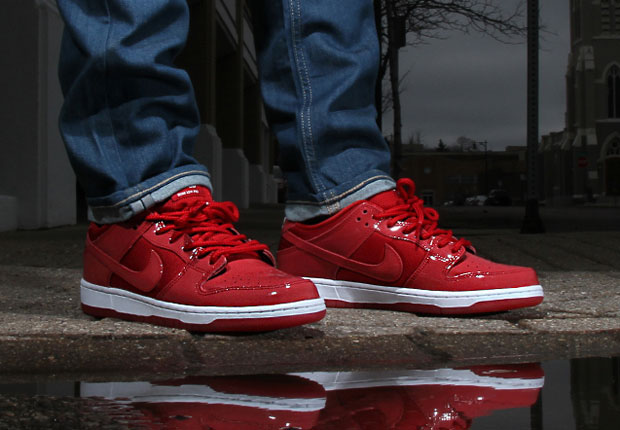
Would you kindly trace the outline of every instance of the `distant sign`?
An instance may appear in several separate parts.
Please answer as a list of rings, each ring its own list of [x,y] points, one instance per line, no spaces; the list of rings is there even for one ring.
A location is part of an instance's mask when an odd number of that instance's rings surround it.
[[[586,167],[588,166],[588,162],[587,158],[582,156],[577,158],[577,166],[580,167]]]

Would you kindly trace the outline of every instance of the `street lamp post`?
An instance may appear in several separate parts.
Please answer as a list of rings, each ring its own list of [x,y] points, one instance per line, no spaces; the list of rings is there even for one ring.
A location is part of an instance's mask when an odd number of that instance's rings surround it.
[[[399,49],[406,45],[406,22],[403,17],[399,16],[393,5],[393,1],[386,1],[386,5],[388,40],[388,46],[389,68],[392,96],[393,130],[392,174],[394,178],[399,178],[401,173],[402,153],[402,140],[401,131],[402,127],[400,98],[399,91]]]
[[[521,233],[543,233],[545,229],[539,214],[538,197],[538,183],[537,179],[538,167],[538,126],[539,116],[538,112],[539,82],[539,0],[527,0],[527,38],[528,42],[527,49],[528,60],[527,65],[527,187],[526,208]]]

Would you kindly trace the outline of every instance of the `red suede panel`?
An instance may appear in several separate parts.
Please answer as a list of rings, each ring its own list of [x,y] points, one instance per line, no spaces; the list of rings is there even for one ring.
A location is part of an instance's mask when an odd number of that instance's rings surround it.
[[[164,269],[161,280],[151,293],[156,296],[174,279],[184,270],[185,262],[177,255],[173,252],[162,248],[157,248],[156,251],[162,260]],[[148,242],[141,239],[140,243],[143,245]]]
[[[110,224],[98,225],[94,223],[90,223],[87,234],[88,238],[93,241],[103,234],[110,228]]]
[[[292,244],[285,239],[283,238],[281,238],[279,243],[278,252],[282,251],[293,246]]]
[[[102,286],[109,286],[110,278],[112,274],[110,270],[95,258],[88,250],[88,245],[84,252],[84,260],[83,278],[88,282]]]
[[[393,207],[404,203],[404,201],[398,194],[395,190],[389,190],[371,197],[368,201],[384,209],[388,209]]]
[[[135,288],[130,284],[121,278],[114,274],[112,274],[109,283],[109,287],[122,289],[130,291],[137,294],[146,295],[152,297],[150,294],[146,294],[143,292]]]
[[[419,268],[423,261],[427,258],[428,252],[417,244],[408,241],[400,240],[392,240],[390,243],[404,259],[404,263],[403,273],[397,284],[400,285],[404,285],[411,275]]]
[[[348,220],[351,212],[355,210],[364,201],[359,201],[348,206],[320,223],[316,224],[308,225],[300,223],[294,223],[287,220],[283,228],[283,232],[291,228],[293,228],[296,235],[307,240],[314,238],[315,240],[323,237],[327,231],[335,227]]]
[[[155,248],[163,263],[163,272],[161,280],[153,290],[147,293],[141,291],[117,276],[113,276],[110,282],[112,287],[125,289],[140,294],[156,298],[161,290],[181,272],[184,270],[185,262],[177,255],[173,252],[162,248]],[[141,270],[147,262],[153,247],[150,243],[141,237],[135,244],[133,248],[127,253],[121,261],[122,264],[134,270]]]
[[[93,242],[93,244],[114,259],[120,260],[133,245],[136,240],[146,231],[150,228],[151,224],[149,223],[143,223],[135,228],[130,227],[125,224],[114,224],[109,227],[104,234],[100,234]]]
[[[367,213],[363,214],[360,205],[354,210],[349,211],[338,219],[338,222],[325,227],[319,236],[315,237],[312,241],[315,245],[328,249],[332,252],[347,257],[352,255],[359,246],[366,241],[369,236],[373,234],[373,230],[370,226],[371,220],[371,214]]]
[[[347,281],[367,283],[380,285],[403,286],[414,271],[415,271],[426,256],[426,251],[415,244],[407,241],[395,239],[388,239],[379,233],[374,232],[371,237],[358,248],[351,258],[357,261],[372,264],[380,264],[383,260],[385,256],[385,245],[386,243],[397,251],[403,260],[403,270],[401,275],[397,281],[389,283],[383,281],[379,281],[362,273],[353,272],[342,268],[338,273],[337,279],[347,280]]]
[[[327,261],[320,259],[295,248],[289,248],[289,249],[278,252],[278,268],[283,271],[292,275],[299,276],[327,278],[335,278],[338,268],[337,266]]]
[[[380,263],[385,257],[385,239],[374,232],[366,241],[362,243],[350,257],[352,259],[359,262],[374,264]]]
[[[124,265],[130,269],[138,271],[143,269],[146,265],[150,257],[152,246],[142,238],[139,238],[134,244],[132,248],[124,255],[120,261]]]

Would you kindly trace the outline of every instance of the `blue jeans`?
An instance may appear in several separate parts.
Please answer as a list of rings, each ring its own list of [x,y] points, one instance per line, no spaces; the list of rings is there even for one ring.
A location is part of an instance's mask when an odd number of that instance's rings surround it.
[[[77,176],[86,193],[90,220],[102,223],[118,222],[129,218],[189,185],[211,186],[208,171],[191,156],[200,121],[189,76],[172,63],[187,39],[189,16],[186,0],[57,0],[66,25],[62,46],[59,75],[65,99],[60,119],[60,129]],[[256,39],[262,92],[271,126],[279,141],[282,167],[290,186],[285,215],[290,219],[300,221],[320,215],[328,215],[353,202],[394,187],[394,182],[389,175],[389,150],[375,122],[374,89],[379,57],[372,2],[356,0],[270,0],[257,9]]]

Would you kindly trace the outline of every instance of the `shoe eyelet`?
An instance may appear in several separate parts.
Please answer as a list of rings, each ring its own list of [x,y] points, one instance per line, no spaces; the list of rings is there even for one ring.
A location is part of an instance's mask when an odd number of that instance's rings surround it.
[[[367,208],[366,210],[365,208],[363,211],[363,214],[367,214],[368,212]]]
[[[368,227],[369,225],[368,221],[367,223],[366,221],[365,226]]]
[[[361,221],[361,217],[357,217],[356,221],[359,222]]]

